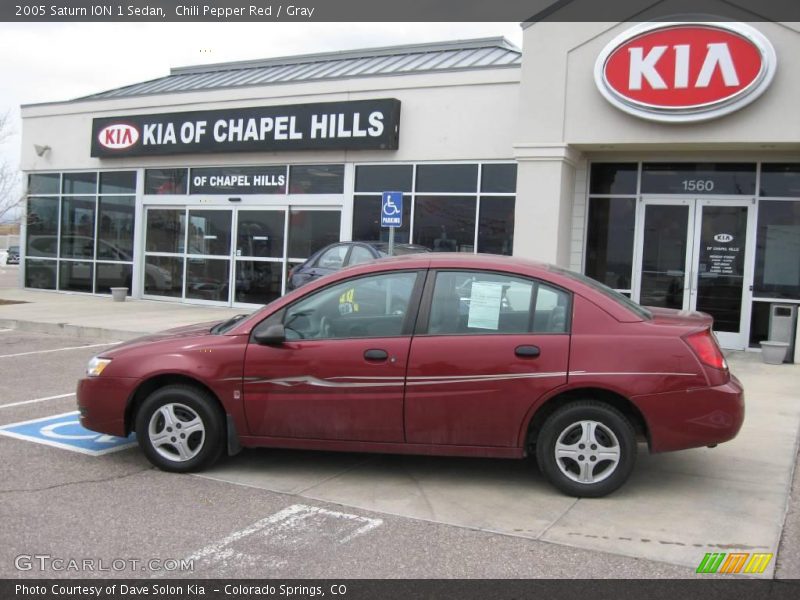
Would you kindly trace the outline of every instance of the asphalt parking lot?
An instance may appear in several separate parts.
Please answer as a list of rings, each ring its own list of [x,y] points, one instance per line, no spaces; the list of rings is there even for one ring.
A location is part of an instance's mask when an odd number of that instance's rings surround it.
[[[529,462],[249,449],[200,475],[171,475],[153,469],[132,442],[74,431],[75,383],[90,357],[113,345],[112,339],[21,331],[7,326],[0,328],[0,466],[0,577],[70,577],[113,576],[331,578],[436,577],[691,578],[706,552],[763,552],[776,554],[761,577],[800,578],[800,482],[796,468],[800,375],[798,366],[766,367],[753,353],[730,356],[732,368],[747,388],[747,420],[739,438],[718,448],[652,456],[644,452],[630,481],[610,498],[578,501],[555,492]],[[66,570],[51,559],[92,561],[92,570]],[[1,267],[0,289],[15,286],[17,267]],[[63,448],[85,443],[103,449],[98,455]],[[38,438],[38,443],[7,435],[24,430]]]

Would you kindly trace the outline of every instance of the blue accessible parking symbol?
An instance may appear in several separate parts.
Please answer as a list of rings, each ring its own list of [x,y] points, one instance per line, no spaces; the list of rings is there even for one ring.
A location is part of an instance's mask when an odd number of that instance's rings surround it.
[[[95,456],[103,455],[130,447],[136,444],[135,434],[131,434],[127,437],[117,437],[91,431],[81,426],[78,411],[71,412],[7,425],[0,427],[0,435],[33,442]]]
[[[393,228],[398,227],[402,227],[403,197],[403,192],[382,192],[381,219],[381,227],[388,227]]]

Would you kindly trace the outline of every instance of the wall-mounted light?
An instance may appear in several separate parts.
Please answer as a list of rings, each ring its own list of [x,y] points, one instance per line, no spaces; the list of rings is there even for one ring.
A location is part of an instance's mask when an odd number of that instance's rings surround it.
[[[34,148],[37,155],[37,156],[42,157],[51,150],[51,147],[48,145],[41,146],[43,145],[34,144]]]
[[[239,197],[229,197],[228,200],[230,202],[241,202],[242,199]]]

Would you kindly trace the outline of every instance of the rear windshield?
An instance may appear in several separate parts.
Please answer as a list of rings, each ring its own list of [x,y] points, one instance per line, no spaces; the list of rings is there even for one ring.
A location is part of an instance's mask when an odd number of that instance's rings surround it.
[[[393,250],[393,255],[397,256],[420,253],[427,250],[424,248],[419,248],[399,246],[395,246]],[[382,256],[388,256],[388,246],[376,246],[376,248],[381,255]]]
[[[649,320],[652,319],[652,313],[641,305],[635,302],[626,296],[599,282],[587,276],[551,265],[549,270],[580,282],[590,287],[628,309],[641,318]]]

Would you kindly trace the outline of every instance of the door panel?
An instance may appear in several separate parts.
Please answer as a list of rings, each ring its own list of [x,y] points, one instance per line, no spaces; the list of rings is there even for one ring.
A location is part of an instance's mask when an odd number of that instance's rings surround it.
[[[428,279],[426,298],[430,296],[430,309],[419,324],[422,335],[413,337],[409,359],[405,404],[406,438],[409,443],[513,447],[517,445],[521,426],[530,407],[545,393],[566,382],[569,351],[570,294],[535,280],[488,272],[451,270],[438,272]]]
[[[531,405],[545,393],[566,382],[569,350],[569,334],[520,335],[422,336],[414,338],[409,361],[406,400],[406,430],[408,443],[490,446],[516,446],[523,421]],[[515,349],[520,346],[538,346],[539,357],[516,356]]]
[[[252,435],[284,437],[380,442],[403,442],[403,399],[406,369],[411,339],[411,326],[416,316],[424,273],[415,271],[372,274],[338,282],[304,296],[273,318],[284,325],[287,340],[277,346],[263,346],[253,343],[248,346],[244,367],[244,405]],[[268,326],[272,316],[255,329]]]
[[[262,346],[252,343],[248,346],[244,370],[246,414],[252,435],[319,439],[397,442],[403,442],[403,385],[410,342],[410,337],[389,338],[308,340],[288,341],[277,347]],[[385,350],[388,356],[386,360],[370,360],[364,357],[366,351],[376,349]]]

